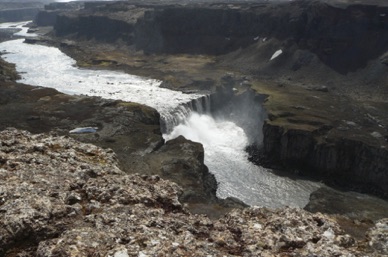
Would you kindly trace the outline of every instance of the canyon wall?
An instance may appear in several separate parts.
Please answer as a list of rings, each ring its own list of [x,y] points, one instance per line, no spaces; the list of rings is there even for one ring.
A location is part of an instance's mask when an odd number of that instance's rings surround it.
[[[299,174],[303,174],[317,178],[323,179],[327,182],[354,190],[372,193],[382,196],[388,197],[388,150],[385,148],[380,148],[363,142],[359,140],[340,138],[331,141],[320,140],[316,132],[312,132],[300,129],[286,129],[281,126],[274,125],[267,121],[264,125],[263,130],[264,135],[263,146],[264,158],[271,163],[280,163],[290,169],[294,169]]]
[[[384,54],[388,49],[388,7],[368,5],[355,5],[335,7],[327,4],[315,1],[298,1],[293,2],[274,4],[235,4],[231,5],[219,4],[175,5],[160,6],[148,5],[128,6],[121,4],[108,4],[104,7],[91,5],[81,11],[77,15],[64,13],[59,15],[55,25],[56,33],[61,36],[76,34],[81,37],[94,38],[98,40],[115,40],[122,39],[128,44],[134,44],[138,50],[142,50],[147,53],[181,53],[221,55],[254,44],[258,39],[275,38],[282,40],[285,47],[295,45],[301,49],[307,49],[316,54],[322,62],[338,72],[343,73],[356,70],[366,65],[368,61]]]
[[[13,9],[4,10],[0,10],[0,22],[13,22],[20,21],[33,20],[34,18],[38,13],[41,9],[42,8],[37,8],[33,7],[33,8]]]

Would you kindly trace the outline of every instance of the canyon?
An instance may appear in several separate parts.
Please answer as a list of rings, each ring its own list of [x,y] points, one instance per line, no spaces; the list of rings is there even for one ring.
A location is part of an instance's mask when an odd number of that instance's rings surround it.
[[[388,92],[387,62],[388,24],[386,15],[388,8],[383,1],[353,4],[349,1],[233,2],[191,3],[130,2],[86,2],[83,7],[79,2],[50,4],[37,15],[33,29],[40,36],[26,39],[27,43],[55,46],[76,60],[77,66],[87,69],[104,70],[117,70],[162,81],[161,87],[188,93],[209,95],[213,115],[223,116],[244,128],[250,143],[246,150],[251,161],[259,165],[272,168],[274,173],[289,178],[318,180],[339,190],[321,188],[310,195],[310,202],[305,208],[312,212],[333,213],[341,228],[358,240],[357,247],[352,242],[347,246],[356,257],[368,253],[377,255],[386,253],[386,245],[371,243],[375,248],[364,248],[363,233],[374,225],[384,228],[384,222],[377,222],[384,214],[351,216],[355,209],[346,210],[340,198],[347,190],[370,193],[386,199],[388,192],[387,107],[386,96]],[[166,142],[162,135],[167,129],[158,112],[147,106],[116,100],[109,100],[93,97],[64,95],[53,89],[28,86],[14,82],[24,74],[15,74],[13,66],[4,62],[1,66],[1,130],[11,126],[35,133],[49,132],[64,136],[77,127],[99,127],[98,133],[69,135],[78,140],[114,150],[119,161],[117,165],[126,173],[141,173],[147,176],[158,174],[161,178],[175,181],[184,191],[172,194],[192,212],[206,214],[215,220],[232,209],[247,206],[236,198],[219,199],[216,194],[217,181],[204,164],[204,149],[202,145],[180,137]],[[49,238],[62,234],[64,240],[33,242],[33,253],[38,242],[38,251],[45,257],[49,248],[66,253],[71,247],[71,228],[65,228],[66,233],[57,231]],[[255,250],[228,241],[233,247],[222,248],[223,243],[214,237],[219,251],[233,255],[265,254],[266,246]],[[309,244],[300,245],[295,240],[285,246],[270,246],[271,254],[280,255],[286,250],[295,253]],[[155,199],[163,202],[152,207],[180,213],[181,207],[164,206],[163,197]],[[252,212],[258,215],[254,208],[233,212],[226,219],[233,219],[233,215],[240,217]],[[135,254],[136,250],[127,247],[108,252],[112,254]],[[281,214],[282,223],[292,219],[293,211],[286,210]],[[3,243],[12,251],[20,251],[16,243]],[[80,230],[88,231],[106,243],[104,238],[81,225]],[[199,104],[189,103],[196,110],[203,108],[205,99]],[[90,215],[75,209],[77,219]],[[143,180],[155,183],[159,178],[144,176]],[[255,113],[253,106],[262,106],[266,112]],[[30,236],[41,232],[39,227],[26,233]],[[364,201],[356,194],[354,207]],[[334,253],[321,249],[320,255],[328,256]],[[100,210],[114,211],[111,206],[102,206]],[[87,206],[90,199],[81,203],[81,209]],[[139,245],[149,250],[152,243]],[[191,223],[186,218],[179,214],[185,224]],[[336,235],[344,232],[332,227]],[[79,256],[91,250],[87,246]],[[208,237],[215,232],[205,230]],[[84,185],[78,189],[83,195]],[[380,212],[384,213],[384,199]],[[310,214],[296,213],[301,216]]]
[[[166,87],[183,91],[199,90],[212,92],[229,83],[229,87],[251,88],[255,90],[254,94],[266,96],[264,104],[268,117],[263,127],[263,141],[252,145],[252,159],[272,166],[281,165],[341,186],[352,184],[351,188],[372,193],[385,197],[388,189],[387,131],[386,100],[388,79],[386,59],[388,38],[387,6],[383,2],[354,4],[344,1],[297,1],[273,3],[203,3],[160,5],[153,3],[86,3],[83,9],[56,14],[52,43],[77,60],[80,66],[110,68],[129,71],[133,74],[145,75],[162,80]],[[47,25],[44,16],[54,11],[48,10],[37,16],[37,24]],[[228,83],[221,79],[228,71],[233,74]],[[271,56],[280,48],[281,54],[271,61]]]

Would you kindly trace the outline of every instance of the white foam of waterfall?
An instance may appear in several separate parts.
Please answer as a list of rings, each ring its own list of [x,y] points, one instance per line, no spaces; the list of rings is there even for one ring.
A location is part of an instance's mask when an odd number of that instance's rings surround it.
[[[310,194],[322,185],[310,181],[298,180],[294,180],[284,177],[280,177],[274,174],[269,170],[255,165],[249,162],[245,149],[248,144],[248,138],[243,129],[232,122],[225,120],[214,118],[211,115],[192,113],[185,122],[175,127],[171,133],[164,135],[165,139],[170,140],[181,135],[193,141],[202,143],[205,150],[205,163],[209,169],[215,176],[218,183],[219,183],[217,193],[219,198],[235,197],[250,205],[255,205],[271,207],[280,207],[284,206],[303,207],[308,203]]]
[[[170,112],[164,114],[162,118],[162,129],[163,133],[167,134],[171,132],[174,128],[180,124],[185,123],[188,117],[193,113],[206,114],[210,114],[211,111],[210,98],[209,94],[195,99],[194,99],[189,102],[180,105],[175,108],[170,110]]]

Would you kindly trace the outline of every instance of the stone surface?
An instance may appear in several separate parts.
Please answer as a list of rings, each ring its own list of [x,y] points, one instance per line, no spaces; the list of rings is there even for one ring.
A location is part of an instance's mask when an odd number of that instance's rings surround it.
[[[177,199],[181,189],[174,183],[164,180],[157,176],[128,175],[120,170],[114,153],[110,150],[104,150],[93,145],[81,143],[64,136],[59,137],[42,134],[35,135],[14,129],[8,129],[0,132],[0,251],[3,256],[154,256],[350,256],[378,256],[387,253],[386,243],[387,239],[386,220],[381,220],[368,233],[369,242],[358,241],[345,233],[333,219],[320,213],[312,214],[303,210],[289,208],[274,210],[256,207],[233,211],[218,220],[212,220],[202,215],[193,215],[186,211]]]
[[[388,239],[387,241],[388,235],[388,219],[384,218],[386,219],[382,219],[375,224],[375,226],[368,231],[367,235],[369,239],[369,245],[379,254],[383,255],[387,255],[388,253]]]

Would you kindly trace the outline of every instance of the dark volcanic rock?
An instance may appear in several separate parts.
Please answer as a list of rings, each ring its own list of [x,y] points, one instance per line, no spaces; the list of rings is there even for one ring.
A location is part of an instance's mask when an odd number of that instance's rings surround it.
[[[174,182],[179,183],[182,187],[186,189],[184,193],[180,198],[185,202],[195,202],[199,203],[208,202],[217,202],[215,195],[216,195],[217,183],[213,174],[209,173],[208,169],[204,164],[204,150],[201,144],[192,142],[181,136],[168,142],[157,151],[151,154],[148,160],[152,163],[154,162],[162,167],[159,172],[155,169],[151,169],[151,172],[158,174],[160,172],[161,176]]]
[[[382,55],[387,51],[388,39],[388,7],[369,5],[363,5],[335,6],[317,1],[295,1],[275,4],[251,3],[246,4],[236,3],[228,5],[224,4],[201,4],[162,6],[158,6],[142,4],[135,5],[115,4],[108,4],[103,7],[88,8],[76,13],[59,15],[55,27],[57,35],[61,36],[70,35],[76,35],[80,38],[93,38],[104,41],[113,41],[121,38],[126,44],[135,45],[137,49],[152,53],[181,53],[218,55],[227,53],[256,43],[258,39],[275,38],[288,43],[284,46],[294,44],[301,49],[307,49],[317,55],[323,63],[340,73],[346,73],[366,66],[367,62]]]
[[[304,209],[311,212],[323,212],[329,214],[337,214],[344,215],[354,220],[365,220],[363,221],[371,220],[376,221],[382,218],[386,218],[386,213],[388,213],[388,209],[387,202],[381,199],[351,191],[341,191],[326,187],[322,187],[310,194],[310,201]],[[359,209],[363,211],[355,211]]]
[[[334,141],[324,141],[316,134],[317,132],[300,129],[284,129],[283,127],[266,122],[263,129],[264,135],[263,148],[267,161],[269,158],[271,163],[282,163],[285,167],[298,169],[304,174],[319,178],[325,178],[326,181],[342,186],[360,191],[368,192],[387,197],[388,195],[388,150],[384,147],[380,148],[358,140],[338,138]]]
[[[84,7],[84,2],[71,1],[69,2],[55,2],[44,6],[44,10],[39,11],[34,19],[34,22],[39,26],[54,26],[56,22],[57,17],[60,13],[68,11],[75,11],[80,9]]]
[[[119,39],[122,40],[129,45],[134,43],[134,35],[135,27],[138,17],[143,16],[146,9],[142,8],[136,8],[132,6],[120,5],[119,7],[103,8],[82,9],[79,13],[74,12],[58,14],[54,27],[57,36],[75,35],[79,38],[88,39],[93,39],[105,42],[113,42]]]
[[[4,22],[13,22],[20,21],[33,20],[37,14],[41,9],[42,8],[24,8],[22,9],[4,10],[0,10],[0,20]]]
[[[21,2],[11,1],[3,2],[4,1],[0,2],[0,22],[11,22],[22,21],[33,20],[39,11],[43,9],[44,4],[42,2],[36,1],[27,1]]]
[[[63,11],[52,11],[44,10],[46,11],[42,11],[38,12],[34,19],[34,23],[35,22],[37,26],[54,26],[55,22],[56,24],[57,15]]]

